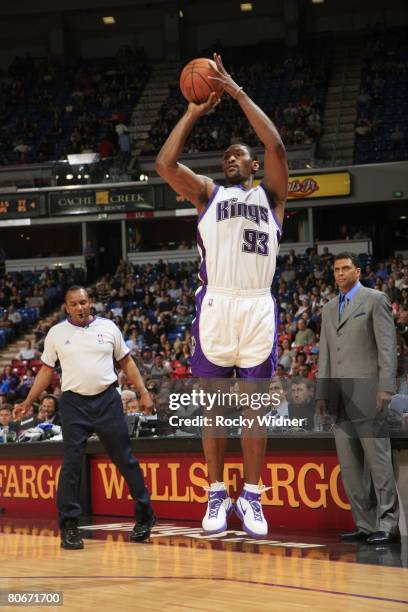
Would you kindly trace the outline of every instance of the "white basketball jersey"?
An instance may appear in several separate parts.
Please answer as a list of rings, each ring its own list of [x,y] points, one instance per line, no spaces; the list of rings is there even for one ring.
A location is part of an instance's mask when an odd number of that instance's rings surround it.
[[[240,290],[269,288],[272,284],[281,234],[281,229],[274,215],[273,209],[264,188],[261,184],[248,190],[238,186],[228,187],[216,186],[207,206],[198,219],[197,242],[201,257],[201,263],[199,275],[203,284],[213,287]]]

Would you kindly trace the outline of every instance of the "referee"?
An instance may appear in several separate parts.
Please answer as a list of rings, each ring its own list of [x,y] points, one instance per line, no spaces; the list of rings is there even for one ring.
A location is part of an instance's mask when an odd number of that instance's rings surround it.
[[[22,406],[26,412],[31,405],[51,383],[55,364],[59,360],[62,371],[62,393],[60,407],[63,442],[64,460],[59,480],[57,502],[61,532],[61,547],[68,549],[81,549],[84,545],[78,529],[78,518],[81,513],[79,498],[81,466],[88,438],[94,432],[98,435],[112,461],[124,477],[135,502],[136,523],[130,536],[131,541],[142,541],[148,538],[156,520],[139,463],[133,456],[120,396],[115,387],[117,377],[114,368],[114,360],[119,362],[129,381],[139,391],[141,408],[151,411],[153,404],[139,371],[130,355],[119,329],[111,320],[92,316],[89,297],[84,287],[75,285],[68,289],[65,296],[65,307],[68,318],[50,329],[45,339],[42,366],[28,395]]]

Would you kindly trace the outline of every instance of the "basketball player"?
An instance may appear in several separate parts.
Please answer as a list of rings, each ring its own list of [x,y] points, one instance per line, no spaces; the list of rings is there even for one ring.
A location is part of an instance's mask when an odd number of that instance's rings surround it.
[[[217,186],[212,179],[196,174],[178,161],[187,138],[198,119],[214,108],[220,102],[214,92],[203,105],[191,103],[167,139],[157,157],[156,170],[177,193],[182,195],[194,204],[198,212],[198,232],[197,241],[202,260],[200,270],[201,287],[196,294],[196,317],[192,328],[193,338],[192,373],[205,383],[212,379],[229,378],[234,374],[255,390],[254,380],[271,378],[276,368],[277,358],[277,306],[271,294],[271,286],[274,274],[287,194],[288,170],[285,149],[276,127],[226,71],[219,55],[214,54],[217,71],[216,79],[223,84],[225,91],[236,100],[265,148],[263,183],[254,187],[254,177],[260,164],[246,144],[232,144],[224,153],[222,165],[229,187]],[[266,434],[263,430],[258,436],[243,432],[242,441],[245,486],[234,507],[246,532],[256,537],[267,535],[268,527],[260,502],[262,488],[258,486],[266,448]],[[223,481],[223,468],[226,437],[206,436],[203,431],[203,446],[210,480],[208,505],[202,528],[210,534],[225,530],[232,504]]]

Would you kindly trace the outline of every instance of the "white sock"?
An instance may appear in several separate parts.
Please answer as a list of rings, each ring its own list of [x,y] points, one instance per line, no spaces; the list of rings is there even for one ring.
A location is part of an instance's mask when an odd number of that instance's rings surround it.
[[[210,483],[210,490],[211,492],[218,491],[226,491],[226,487],[224,482],[220,482],[216,481],[212,483]]]
[[[245,490],[252,493],[260,493],[260,488],[258,484],[254,484],[244,483],[244,490]]]

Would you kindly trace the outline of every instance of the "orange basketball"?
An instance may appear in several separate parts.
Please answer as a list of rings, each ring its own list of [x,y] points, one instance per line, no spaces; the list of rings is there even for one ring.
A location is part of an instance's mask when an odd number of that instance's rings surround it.
[[[211,76],[216,76],[216,65],[214,61],[207,58],[199,58],[191,61],[183,68],[180,77],[180,88],[183,95],[188,101],[199,104],[205,102],[213,91],[221,98],[223,91],[222,83],[208,78]]]

